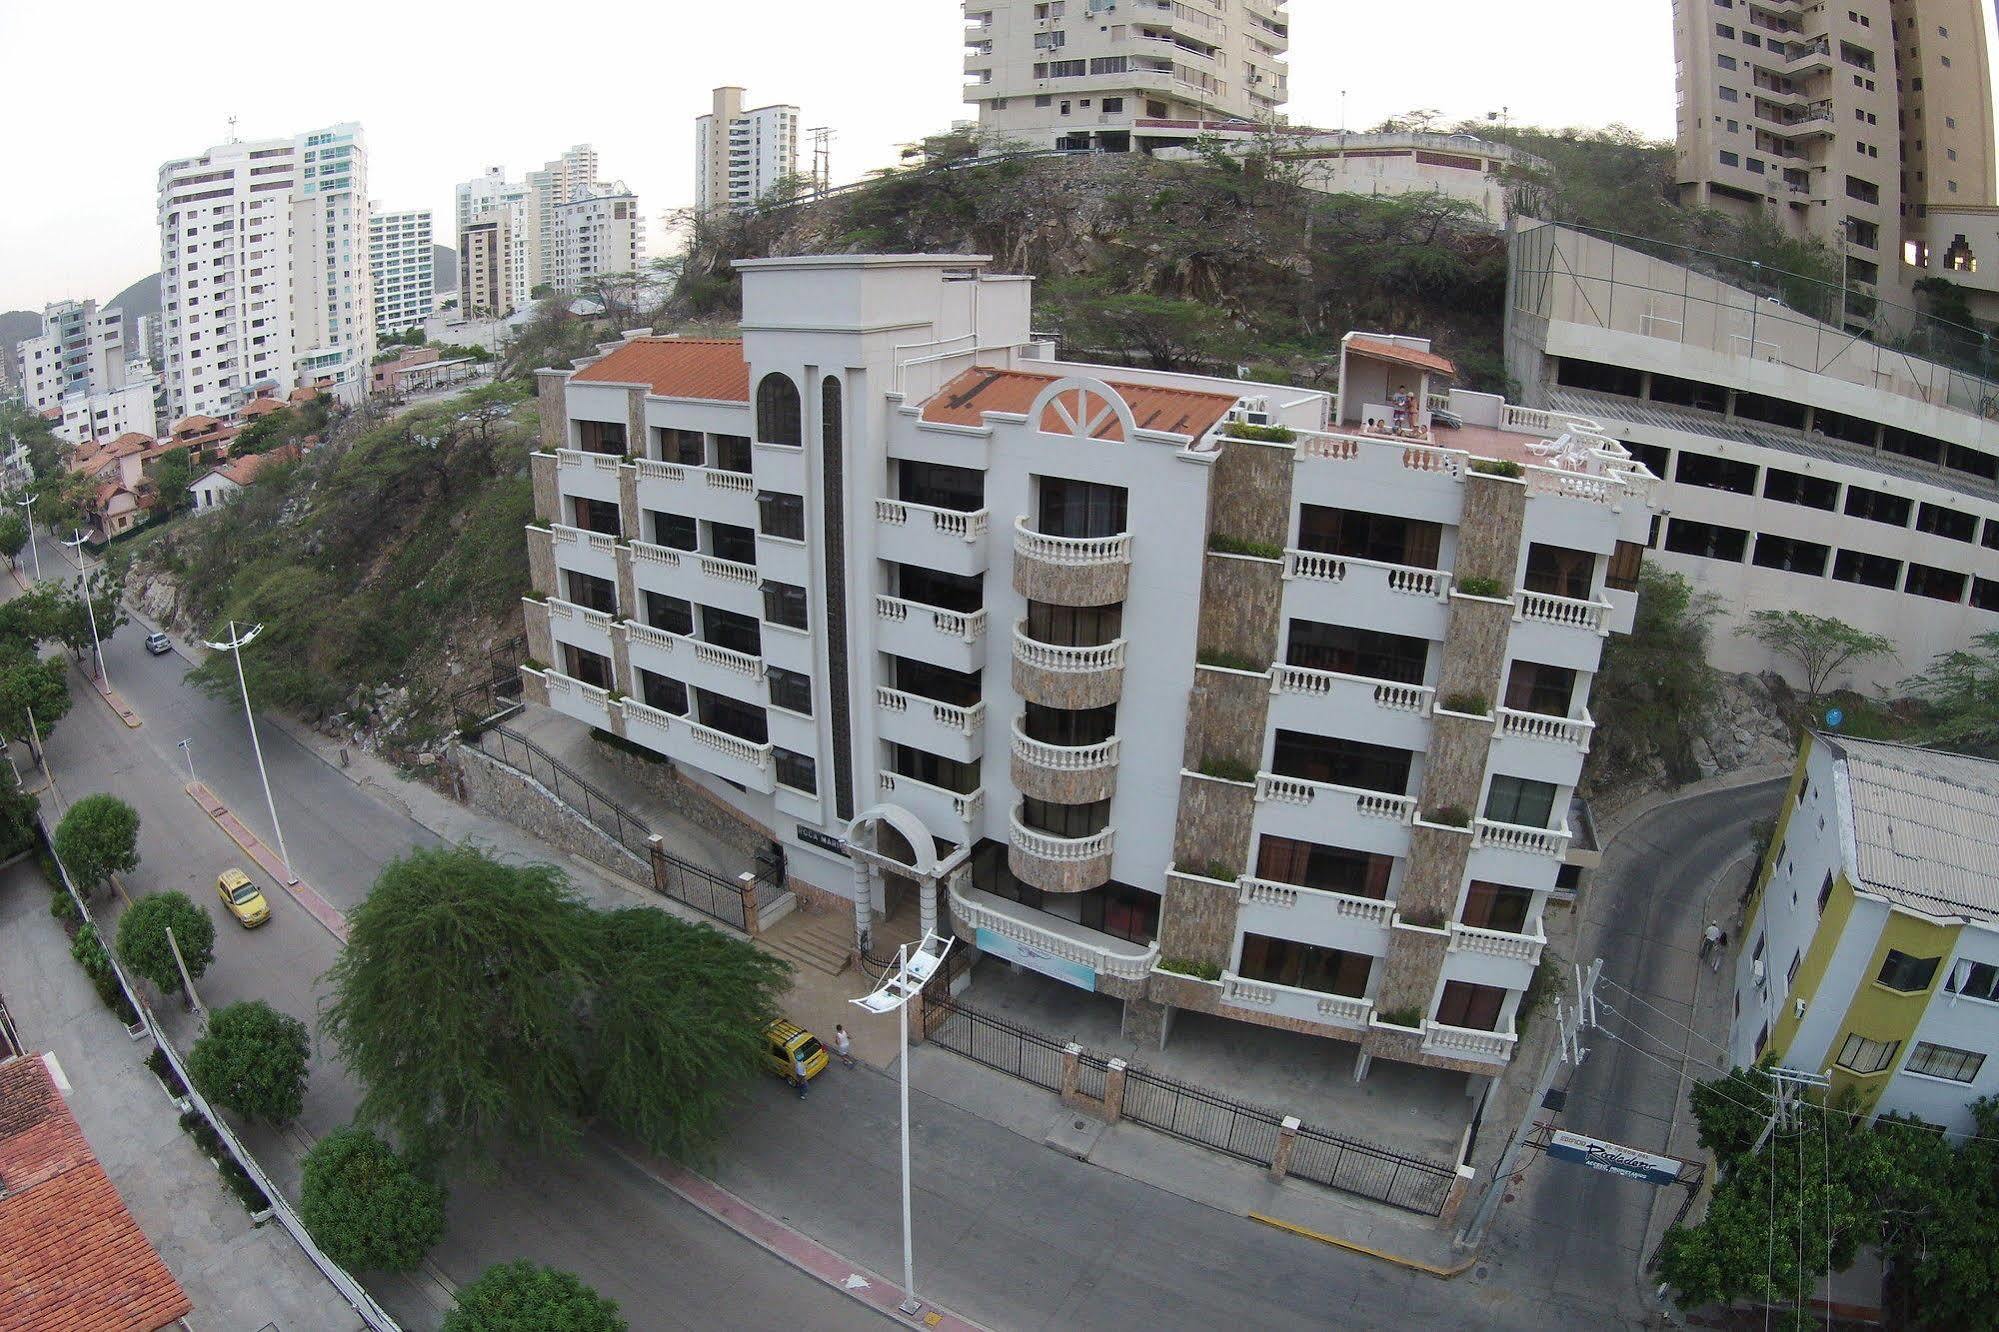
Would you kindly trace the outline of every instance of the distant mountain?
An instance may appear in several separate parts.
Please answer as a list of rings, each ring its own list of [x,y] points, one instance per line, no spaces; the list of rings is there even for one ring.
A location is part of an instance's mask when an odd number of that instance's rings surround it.
[[[15,351],[19,342],[28,337],[38,334],[41,326],[41,315],[37,312],[15,310],[0,312],[0,381],[12,384],[15,377]]]
[[[434,280],[434,291],[445,292],[456,288],[458,281],[458,257],[455,248],[443,245],[433,244]]]
[[[125,316],[130,334],[132,325],[140,316],[157,315],[161,310],[160,289],[160,274],[154,273],[138,280],[115,295],[105,305],[119,307]]]

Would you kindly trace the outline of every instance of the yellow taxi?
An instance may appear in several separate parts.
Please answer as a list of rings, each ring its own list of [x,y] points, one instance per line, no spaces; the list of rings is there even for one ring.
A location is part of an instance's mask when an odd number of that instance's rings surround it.
[[[809,1032],[786,1019],[780,1018],[769,1022],[764,1029],[766,1061],[772,1072],[789,1081],[794,1075],[794,1056],[803,1055],[808,1081],[825,1070],[829,1062],[828,1055],[819,1040]]]
[[[267,922],[270,917],[268,902],[255,884],[239,869],[231,868],[218,875],[217,886],[218,893],[226,909],[246,928],[253,928]]]

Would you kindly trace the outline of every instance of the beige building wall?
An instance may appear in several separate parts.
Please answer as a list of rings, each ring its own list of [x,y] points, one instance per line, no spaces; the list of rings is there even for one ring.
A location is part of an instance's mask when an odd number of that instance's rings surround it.
[[[509,299],[509,246],[508,228],[502,214],[490,213],[461,231],[459,239],[460,265],[460,313],[468,318],[479,312],[500,317],[510,311],[513,305]]]

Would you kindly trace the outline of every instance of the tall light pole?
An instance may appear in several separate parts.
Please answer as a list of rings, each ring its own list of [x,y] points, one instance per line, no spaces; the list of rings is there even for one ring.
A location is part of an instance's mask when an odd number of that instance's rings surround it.
[[[26,510],[27,519],[28,543],[34,556],[35,580],[41,582],[42,575],[39,557],[39,549],[35,542],[32,521],[32,506],[35,496],[31,492],[17,502]]]
[[[191,738],[183,738],[177,742],[177,747],[182,751],[188,767],[190,786],[197,780],[191,750]]]
[[[75,540],[60,543],[76,551],[79,591],[85,605],[93,639],[93,647],[96,658],[98,679],[103,688],[108,692],[110,688],[94,614],[94,603],[88,583],[89,568],[83,548],[84,542],[80,529],[75,529]]]
[[[905,1300],[899,1306],[900,1312],[913,1317],[922,1308],[914,1287],[911,1198],[908,1027],[908,1004],[919,997],[924,984],[940,968],[955,939],[942,938],[933,932],[926,934],[913,952],[907,943],[899,947],[894,971],[885,973],[876,990],[850,1002],[878,1015],[894,1010],[898,1013],[901,1140],[901,1209]]]
[[[288,883],[297,883],[297,877],[290,864],[277,814],[273,795],[262,753],[241,661],[241,648],[254,641],[264,627],[260,623],[245,633],[237,633],[236,621],[230,621],[231,639],[226,642],[203,642],[211,650],[232,652],[234,658],[254,752],[281,858],[288,876]]]

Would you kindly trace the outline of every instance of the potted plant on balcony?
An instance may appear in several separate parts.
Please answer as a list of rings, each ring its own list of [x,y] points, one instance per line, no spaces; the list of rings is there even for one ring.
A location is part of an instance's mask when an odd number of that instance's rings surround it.
[[[1490,702],[1482,693],[1462,691],[1449,694],[1440,699],[1437,710],[1442,713],[1485,720],[1490,720]]]
[[[1447,805],[1431,809],[1428,813],[1425,821],[1433,825],[1462,829],[1468,829],[1471,825],[1471,815],[1462,805]]]
[[[1392,1010],[1374,1013],[1372,1020],[1375,1025],[1398,1028],[1414,1032],[1420,1032],[1422,1028],[1421,1010],[1415,1005],[1406,1005]]]

